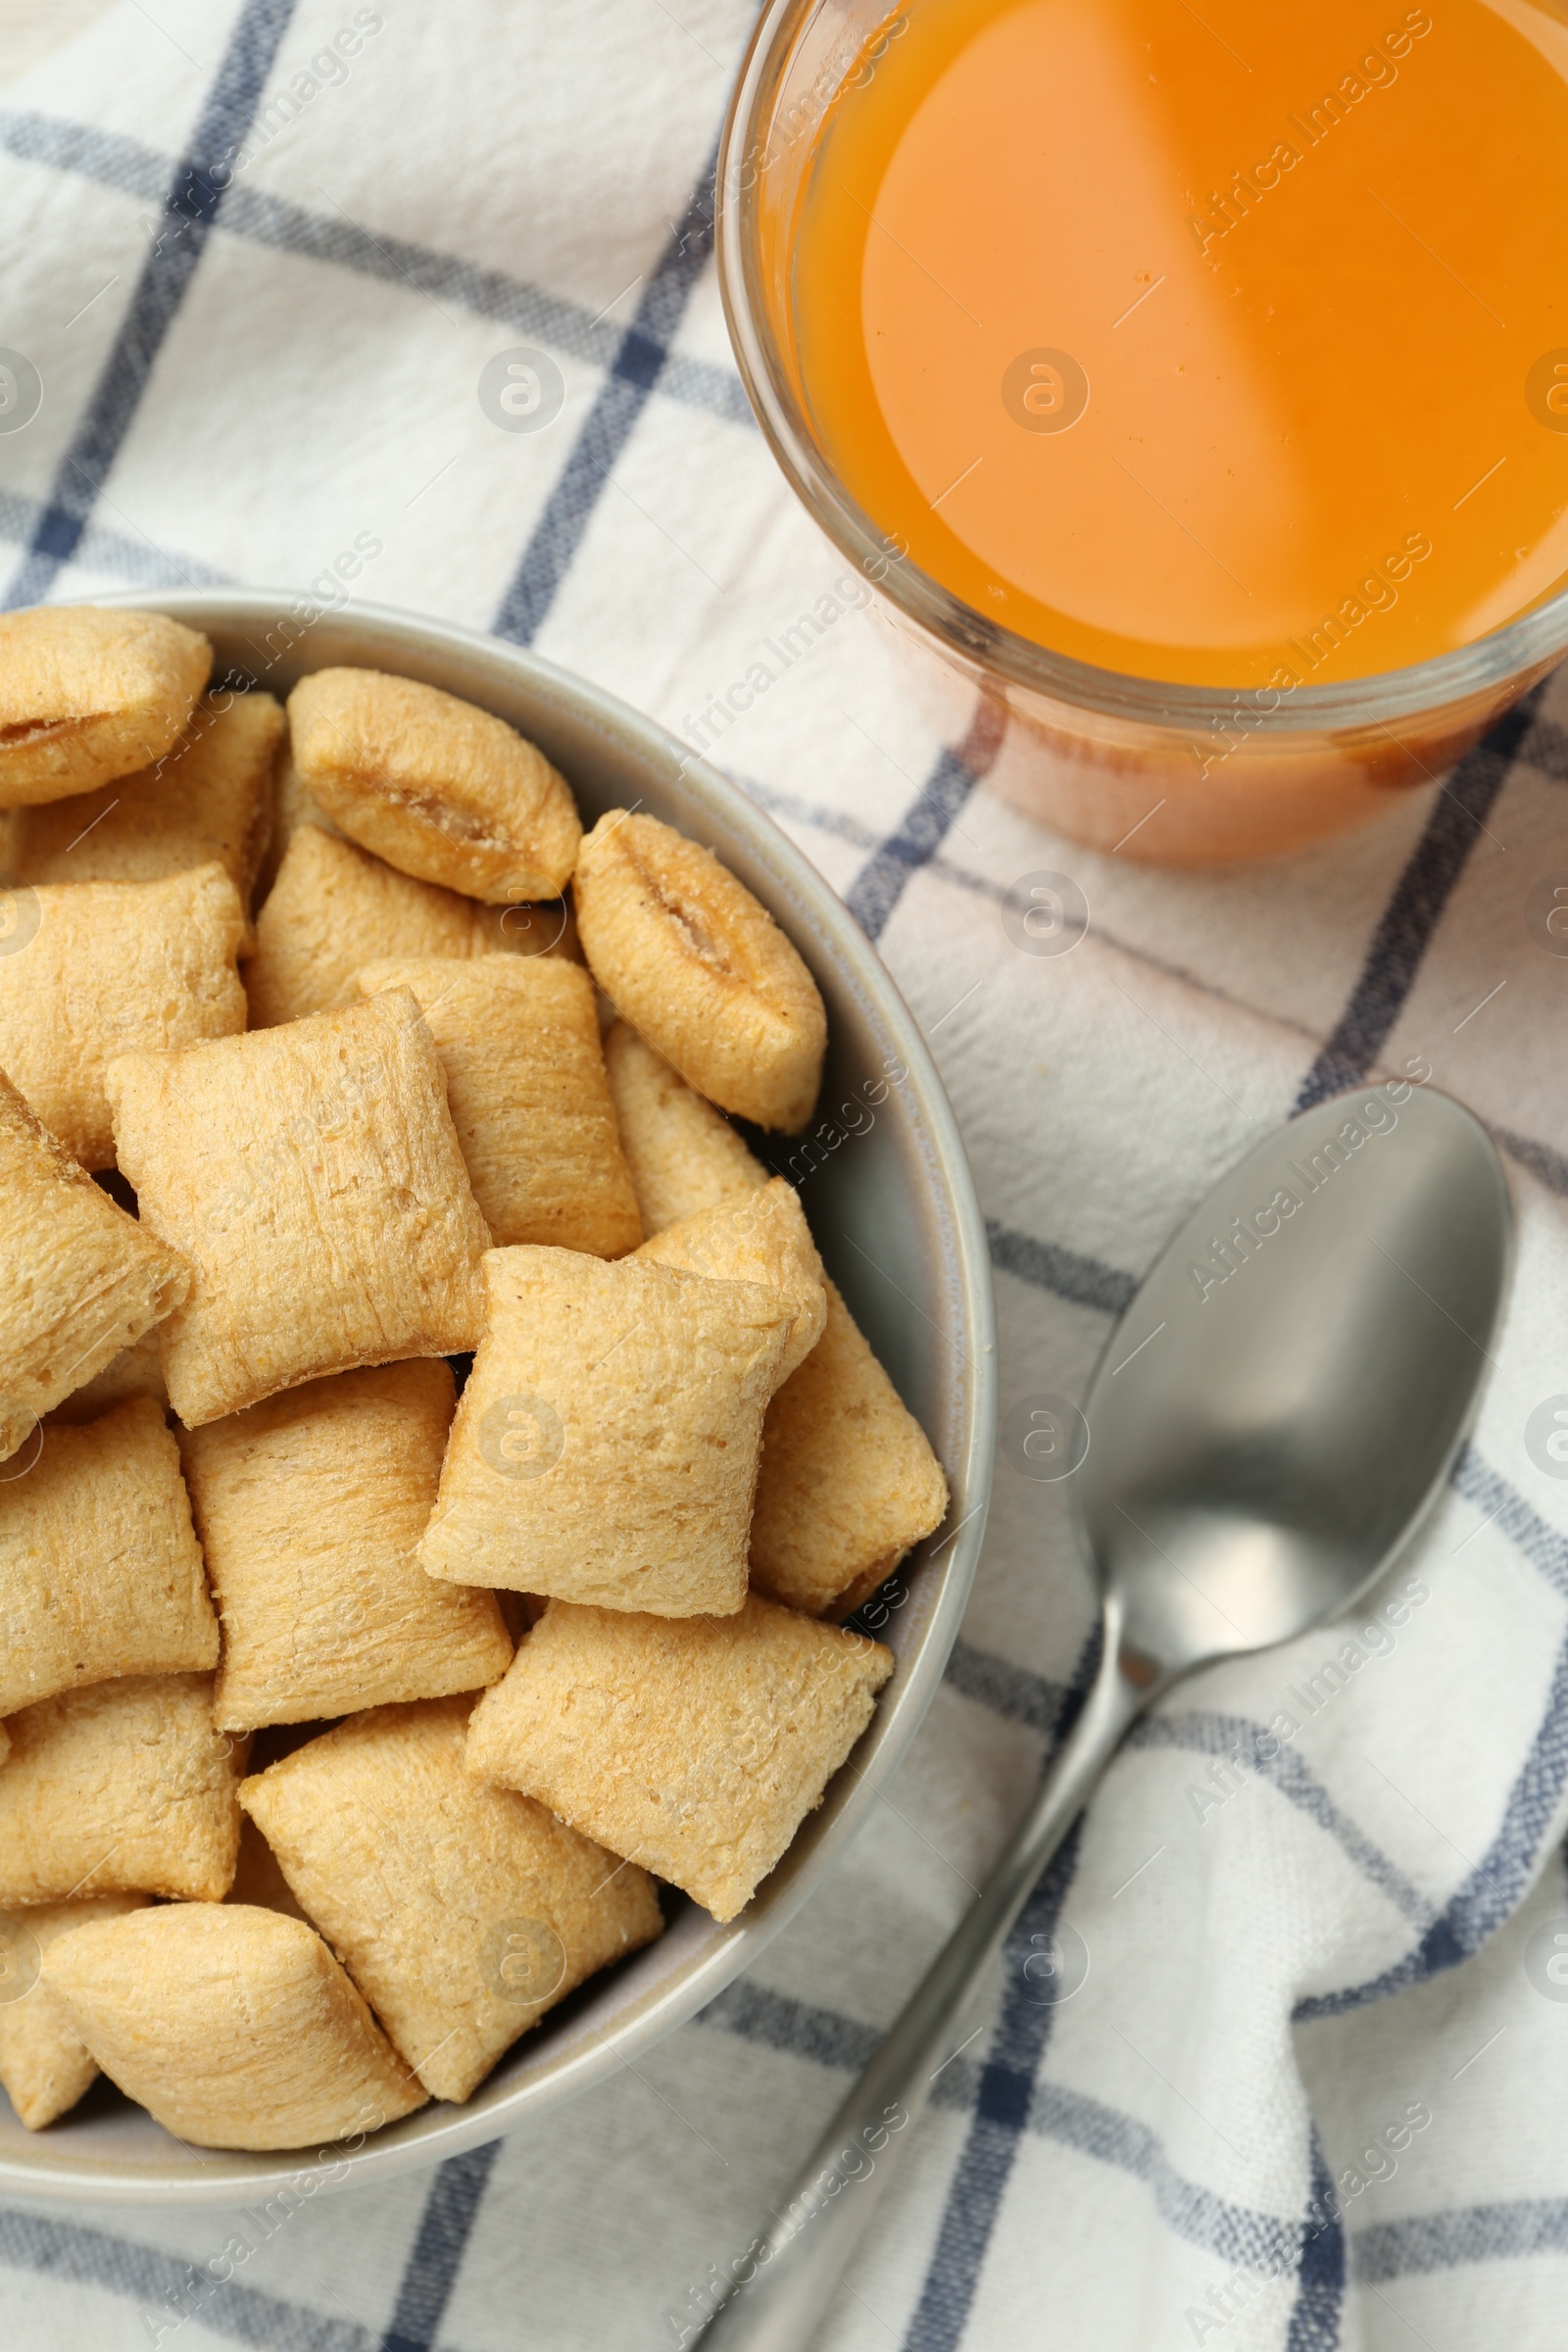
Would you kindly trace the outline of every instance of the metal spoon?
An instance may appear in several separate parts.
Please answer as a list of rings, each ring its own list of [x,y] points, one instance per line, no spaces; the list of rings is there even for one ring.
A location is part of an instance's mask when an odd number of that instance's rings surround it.
[[[1072,1474],[1082,1542],[1102,1589],[1103,1651],[1098,1678],[1067,1741],[982,1889],[822,2137],[778,2218],[731,2267],[726,2296],[702,2333],[708,2352],[805,2352],[877,2205],[935,2072],[952,2053],[966,2001],[1133,1721],[1180,1677],[1206,1663],[1283,1642],[1346,1608],[1393,1558],[1439,1494],[1474,1410],[1506,1289],[1512,1216],[1500,1160],[1479,1121],[1449,1098],[1398,1082],[1342,1097],[1298,1116],[1248,1155],[1181,1227],[1118,1324],[1091,1385],[1083,1426],[1046,1434],[1083,1455]]]

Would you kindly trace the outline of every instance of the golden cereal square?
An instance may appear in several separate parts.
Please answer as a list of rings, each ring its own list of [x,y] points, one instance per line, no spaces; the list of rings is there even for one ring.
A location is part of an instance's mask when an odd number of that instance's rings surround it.
[[[236,1788],[246,1764],[246,1742],[213,1730],[211,1676],[185,1675],[110,1680],[37,1703],[9,1718],[12,1753],[0,1771],[0,1908],[129,1890],[211,1901],[221,1900],[233,1877],[240,1830]]]
[[[147,881],[216,861],[222,866],[247,909],[271,822],[273,765],[283,727],[282,708],[270,693],[225,693],[204,697],[176,747],[151,766],[88,793],[34,809],[20,818],[11,870],[18,881],[38,885],[101,880]]]
[[[379,960],[360,973],[357,984],[366,996],[398,985],[412,990],[425,1014],[446,1073],[448,1101],[476,1198],[497,1246],[543,1244],[612,1258],[635,1248],[643,1236],[636,1199],[620,1146],[605,1069],[592,981],[583,967],[559,957],[492,955],[466,961],[447,958]]]
[[[139,1894],[122,1894],[73,1902],[37,1905],[0,1916],[0,2079],[20,2122],[29,2131],[39,2131],[75,2105],[100,2071],[73,2028],[63,2007],[41,1979],[42,1956],[61,1936],[95,1920],[117,1918],[144,1906],[148,1898]]]
[[[189,1287],[189,1268],[113,1201],[44,1130],[13,1085],[0,1073],[0,1461],[35,1441],[35,1423],[76,1389],[88,1383],[184,1298]]]
[[[531,1794],[585,1836],[681,1887],[722,1922],[737,1915],[784,1851],[869,1722],[877,1691],[893,1670],[892,1654],[880,1644],[752,1596],[735,1615],[676,1620],[554,1602],[521,1644],[508,1677],[481,1699],[468,1724],[467,1763],[480,1778]]]
[[[243,1785],[239,1800],[264,1833],[300,1903],[338,1953],[400,2052],[433,2097],[464,2101],[516,2038],[592,1973],[659,1936],[662,1923],[652,1880],[571,1830],[532,1799],[477,1781],[465,1767],[468,1699],[447,1699],[362,1713]]]
[[[349,1978],[312,1927],[267,1908],[199,1902],[158,1907],[70,1931],[43,1955],[43,1981],[103,2071],[172,2134],[198,2146],[259,2150],[301,2148],[377,2129],[425,2103],[425,2094],[394,2053]]]
[[[37,1461],[26,1476],[0,1483],[0,1716],[63,1692],[118,1677],[212,1669],[218,1662],[219,1639],[175,1446],[158,1404],[144,1397],[120,1403],[91,1424],[47,1429]]]
[[[194,1275],[189,1297],[161,1327],[164,1369],[173,1409],[189,1427],[212,1421],[313,1377],[409,1356],[450,1354],[475,1345],[484,1313],[479,1264],[490,1240],[465,1172],[434,1044],[411,994],[392,990],[353,1007],[180,1053],[121,1057],[108,1072],[122,1167],[137,1191],[142,1225],[184,1255]]]
[[[702,1097],[624,1021],[616,1021],[604,1039],[605,1061],[622,1147],[635,1189],[645,1234],[651,1236],[732,1196],[765,1186],[769,1175],[721,1112]]]
[[[665,1228],[642,1246],[637,1255],[715,1280],[749,1281],[780,1291],[793,1312],[777,1378],[781,1385],[793,1374],[821,1338],[827,1311],[824,1274],[795,1189],[776,1177],[760,1189],[731,1198]]]
[[[296,685],[287,703],[294,759],[307,788],[351,838],[410,874],[493,903],[559,896],[571,875],[582,830],[568,785],[540,751],[499,718],[435,687],[363,668],[339,667],[315,672]]]
[[[736,1609],[746,1594],[746,1549],[761,1423],[792,1318],[783,1296],[749,1283],[718,1283],[631,1257],[611,1263],[578,1252],[518,1247],[485,1258],[488,1321],[447,1447],[437,1506],[419,1552],[425,1567],[441,1578],[680,1616]]]
[[[10,897],[30,936],[0,959],[0,1064],[47,1129],[83,1167],[99,1169],[115,1166],[113,1128],[103,1076],[109,1060],[122,1054],[162,1051],[235,1033],[245,1027],[246,1002],[235,960],[247,920],[233,886],[220,864],[209,864],[159,879],[20,886]]]
[[[825,1008],[813,979],[793,944],[763,906],[712,853],[650,815],[611,809],[582,842],[572,888],[580,936],[590,968],[618,1012],[688,1083],[721,1108],[791,1135],[805,1128],[817,1099],[826,1038]]]
[[[531,906],[491,907],[397,871],[366,851],[307,820],[293,830],[256,925],[256,945],[244,971],[252,1028],[267,1028],[358,1002],[355,974],[377,958],[476,957],[503,951],[521,956],[574,954],[575,933],[563,906],[546,922],[547,909]]]
[[[816,1347],[773,1398],[764,1423],[763,1450],[751,1534],[752,1584],[781,1601],[813,1614],[857,1606],[946,1515],[949,1498],[946,1477],[919,1424],[905,1405],[830,1280],[826,1328]]]
[[[315,1720],[390,1702],[476,1690],[504,1674],[514,1650],[493,1594],[432,1581],[414,1556],[435,1499],[456,1392],[450,1367],[438,1359],[406,1361],[314,1381],[185,1434],[182,1449],[196,1523],[221,1619],[223,1651],[215,1696],[215,1720],[223,1730]]]
[[[184,729],[213,665],[208,640],[163,615],[103,608],[37,608],[0,614],[0,808],[19,808],[88,792],[102,783],[140,769],[169,752]]]

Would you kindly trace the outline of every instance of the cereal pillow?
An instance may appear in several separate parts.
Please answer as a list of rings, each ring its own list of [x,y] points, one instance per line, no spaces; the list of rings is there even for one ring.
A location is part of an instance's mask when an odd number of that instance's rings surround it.
[[[474,1346],[484,1318],[479,1263],[490,1240],[464,1168],[434,1044],[411,994],[396,989],[353,1007],[174,1054],[123,1055],[107,1073],[122,1166],[137,1192],[143,1226],[180,1251],[193,1270],[190,1294],[160,1330],[164,1368],[173,1409],[191,1426],[217,1419],[307,1379],[406,1356],[447,1354]]]
[[[484,1261],[488,1313],[485,1334],[462,1399],[444,1463],[437,1506],[419,1552],[426,1569],[441,1577],[673,1615],[737,1610],[746,1594],[746,1549],[762,1418],[796,1316],[782,1293],[747,1282],[713,1281],[635,1257],[611,1263],[564,1250],[519,1248],[494,1251]]]
[[[0,613],[0,809],[65,799],[139,769],[167,754],[183,731],[212,668],[212,649],[205,637],[158,613],[69,606]]]
[[[569,787],[540,751],[498,717],[434,687],[366,669],[342,667],[318,670],[297,684],[287,703],[293,757],[304,785],[350,837],[406,872],[493,903],[557,897],[570,877],[582,831]]]

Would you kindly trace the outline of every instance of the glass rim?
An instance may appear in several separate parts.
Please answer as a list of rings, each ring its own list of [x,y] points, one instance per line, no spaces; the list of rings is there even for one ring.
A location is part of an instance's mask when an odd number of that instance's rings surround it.
[[[767,165],[746,163],[768,152],[769,108],[800,36],[830,0],[767,0],[755,27],[734,86],[717,150],[714,202],[715,264],[728,332],[742,382],[760,429],[792,489],[828,538],[904,615],[962,660],[1059,705],[1185,732],[1219,715],[1245,710],[1257,733],[1321,734],[1434,713],[1539,674],[1568,648],[1568,585],[1495,631],[1422,662],[1334,684],[1203,686],[1146,678],[1094,665],[1042,646],[976,611],[918,566],[853,498],[822,455],[789,378],[760,292],[758,185]]]

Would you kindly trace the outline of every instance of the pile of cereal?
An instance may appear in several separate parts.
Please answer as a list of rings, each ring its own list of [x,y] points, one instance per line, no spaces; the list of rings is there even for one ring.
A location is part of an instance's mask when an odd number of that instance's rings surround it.
[[[646,814],[612,810],[584,838],[567,782],[506,723],[432,687],[357,668],[311,674],[289,696],[211,690],[207,640],[158,614],[65,608],[0,616],[0,2082],[30,2129],[66,2114],[101,2070],[181,2139],[218,2147],[290,2149],[470,2094],[518,2036],[589,1976],[661,1934],[660,1880],[728,1922],[774,1865],[867,1724],[892,1656],[841,1623],[947,1511],[944,1474],[821,1266],[794,1189],[766,1173],[724,1113],[796,1134],[812,1115],[826,1037],[822,999],[793,945],[717,858]]]

